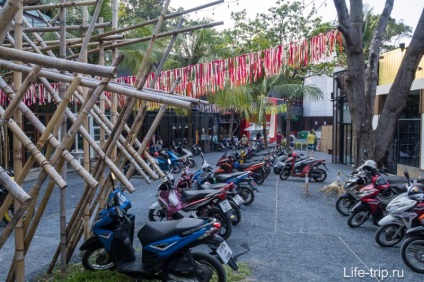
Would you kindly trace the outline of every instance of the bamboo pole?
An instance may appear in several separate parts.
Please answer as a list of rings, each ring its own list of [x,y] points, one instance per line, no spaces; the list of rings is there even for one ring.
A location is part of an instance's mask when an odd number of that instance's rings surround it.
[[[115,0],[117,3],[112,5],[112,31],[97,35],[92,37],[92,40],[97,40],[106,36],[113,35],[127,31],[136,29],[147,25],[154,24],[158,22],[159,18],[154,19],[130,26],[118,29],[116,23],[116,27],[114,30],[114,18],[117,24],[118,10],[118,1]],[[195,7],[191,9],[180,11],[163,16],[165,20],[174,18],[208,7],[219,4],[224,2],[224,0],[218,0],[220,1],[215,1],[207,4]],[[56,44],[55,46],[50,46],[41,50],[43,51],[52,50],[60,47]],[[78,39],[81,40],[77,43],[82,43],[82,39]]]
[[[105,63],[104,42],[102,41],[100,42],[99,43],[99,65],[105,65]],[[105,144],[105,140],[106,136],[104,126],[100,126],[100,135],[99,139],[101,149],[102,148],[104,148]],[[102,112],[105,112],[105,101],[106,97],[104,91],[100,96],[100,103],[99,107]],[[105,193],[100,193],[99,200],[99,207],[100,209],[104,209],[105,203],[104,204],[105,198]],[[103,173],[103,177],[100,178],[100,182],[99,184],[100,190],[105,184],[104,178],[105,179],[104,174]],[[101,16],[99,19],[99,24],[103,23],[103,19]],[[98,31],[100,34],[104,32],[103,28],[102,28]]]
[[[50,32],[59,31],[61,27],[57,26],[49,26],[45,27],[29,27],[23,28],[23,32],[43,32],[41,33]],[[89,25],[67,25],[65,30],[84,30],[88,29]],[[111,24],[111,22],[107,22],[103,23],[94,25],[96,29],[99,28],[109,27]],[[48,44],[47,40],[46,43]]]
[[[125,86],[121,84],[113,83],[109,83],[105,88],[106,91],[114,92],[119,93],[123,95],[153,102],[164,104],[168,104],[172,106],[183,108],[189,108],[191,105],[191,103],[186,101],[180,100],[178,95],[175,95],[175,97],[162,97],[162,95],[154,94],[154,90],[149,91],[149,93],[143,90],[139,90]],[[73,76],[69,75],[61,74],[51,71],[43,69],[40,73],[39,77],[44,77],[50,79],[60,81],[64,81],[70,83],[72,80]],[[16,71],[27,73],[32,69],[27,66],[21,66],[4,60],[0,60],[0,67]],[[99,83],[99,81],[91,78],[82,78],[81,83],[82,86],[93,88]]]
[[[6,35],[8,33],[9,27],[13,19],[18,12],[19,10],[20,0],[10,0],[6,2],[6,3],[2,8],[0,12],[0,47],[3,43]]]
[[[1,185],[6,188],[7,191],[12,195],[14,199],[18,201],[21,205],[25,204],[31,200],[31,198],[16,182],[12,180],[4,169],[4,168],[0,166],[0,185]]]
[[[113,125],[115,125],[117,121],[118,117],[118,99],[117,92],[112,92],[112,104],[110,110],[111,108],[111,120]],[[118,16],[119,4],[119,0],[112,0],[112,32],[115,32],[118,28]],[[116,59],[118,49],[114,47],[116,45],[116,41],[112,41],[112,60]],[[112,152],[110,156],[115,162],[117,155],[117,148],[115,147]],[[103,36],[105,34],[103,33],[99,35]],[[103,46],[102,45],[104,51],[104,44]]]
[[[225,22],[220,21],[222,22],[215,22],[187,28],[176,31],[164,32],[157,35],[156,38],[162,38],[170,36],[175,34],[176,33],[184,33],[196,30],[214,27],[215,26],[221,25]],[[109,49],[113,47],[121,47],[126,46],[151,40],[152,36],[145,36],[147,37],[143,37],[135,39],[130,39],[126,40],[123,42],[117,43],[113,46],[111,45],[107,45],[103,48],[108,49]],[[97,53],[98,53],[98,48],[88,51],[88,54]],[[50,46],[46,48],[42,48],[43,52],[45,50],[50,50],[55,49],[57,48],[50,48],[54,46]],[[76,55],[72,55],[67,57],[67,59],[72,59],[76,58]]]
[[[81,73],[98,76],[105,77],[116,77],[117,73],[117,68],[94,65],[70,61],[62,59],[54,58],[48,56],[26,52],[14,49],[2,47],[0,45],[0,58],[24,61],[27,63],[32,63],[46,67],[50,67],[58,69],[72,72]]]
[[[25,249],[24,242],[23,220],[15,215],[11,222],[9,222],[7,228],[2,233],[5,237],[9,237],[8,230],[15,229],[15,259],[16,269],[15,280],[19,282],[24,281],[25,277],[25,260],[24,251]],[[13,138],[13,166],[15,175],[19,176],[22,172],[22,141],[14,131]],[[15,28],[14,32],[15,40],[15,48],[20,51],[22,50],[22,26],[23,12],[22,7],[23,3],[19,1],[19,10],[15,16]],[[21,131],[23,122],[22,113],[17,110],[14,114],[14,121],[9,119],[8,128],[11,129],[11,126],[16,126],[16,129]],[[22,73],[14,73],[13,78],[15,90],[18,90],[22,84]],[[26,205],[20,205],[18,201],[14,201],[14,208],[21,211]],[[21,64],[21,61],[16,63]],[[0,112],[1,115],[5,112]]]
[[[95,0],[93,1],[83,1],[73,2],[57,3],[38,5],[26,6],[22,9],[25,11],[38,10],[48,9],[59,8],[71,7],[82,6],[88,6],[96,4],[98,2]]]

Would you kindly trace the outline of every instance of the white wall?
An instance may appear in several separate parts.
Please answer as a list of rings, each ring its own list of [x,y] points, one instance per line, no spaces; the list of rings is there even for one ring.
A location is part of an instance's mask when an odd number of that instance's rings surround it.
[[[323,93],[323,98],[317,101],[308,99],[308,97],[305,97],[303,103],[303,117],[322,117],[326,116],[331,117],[333,116],[333,104],[331,100],[331,93],[333,90],[333,78],[326,76],[313,76],[305,78],[304,86],[313,85],[320,88]]]

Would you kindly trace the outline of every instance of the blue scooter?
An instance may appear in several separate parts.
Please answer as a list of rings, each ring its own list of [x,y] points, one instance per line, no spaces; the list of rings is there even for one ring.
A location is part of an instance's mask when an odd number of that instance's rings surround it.
[[[180,161],[177,155],[171,150],[166,151],[164,150],[159,150],[153,154],[160,169],[165,171],[169,171],[174,174],[176,174],[180,173],[182,168],[181,167]]]
[[[178,220],[159,222],[150,222],[144,225],[137,234],[142,246],[141,256],[134,251],[133,244],[134,225],[135,215],[127,214],[127,210],[131,207],[131,203],[121,189],[114,189],[108,197],[107,206],[96,218],[92,230],[94,235],[84,242],[80,248],[83,253],[82,258],[82,265],[89,270],[100,270],[116,268],[119,272],[138,279],[142,278],[150,280],[157,279],[167,281],[209,281],[214,274],[219,281],[226,281],[226,273],[221,263],[228,264],[233,270],[237,271],[238,267],[235,259],[230,248],[223,238],[217,235],[221,224],[212,218],[183,218]],[[200,245],[207,245],[210,249],[211,253],[193,252],[192,248]]]

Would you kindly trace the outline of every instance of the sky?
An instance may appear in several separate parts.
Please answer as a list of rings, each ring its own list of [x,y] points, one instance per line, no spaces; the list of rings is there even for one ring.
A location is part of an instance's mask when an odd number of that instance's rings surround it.
[[[232,26],[232,23],[230,17],[231,12],[242,11],[240,10],[246,9],[248,17],[254,19],[257,13],[266,13],[269,8],[275,5],[276,0],[225,0],[225,2],[220,4],[197,11],[197,13],[190,13],[190,18],[200,17],[198,18],[208,17],[214,19],[214,21],[224,21],[224,25],[216,27],[219,28],[228,28]],[[394,0],[394,5],[391,16],[398,20],[403,20],[405,24],[411,26],[414,30],[424,7],[424,0]],[[326,21],[332,21],[337,19],[337,15],[333,0],[305,0],[305,4],[308,5],[314,2],[320,16]],[[197,7],[209,3],[214,2],[214,0],[181,0],[179,1],[173,0],[170,5],[176,9],[179,5],[185,9]],[[385,0],[364,0],[363,3],[373,7],[374,14],[380,14],[382,11],[384,6]]]

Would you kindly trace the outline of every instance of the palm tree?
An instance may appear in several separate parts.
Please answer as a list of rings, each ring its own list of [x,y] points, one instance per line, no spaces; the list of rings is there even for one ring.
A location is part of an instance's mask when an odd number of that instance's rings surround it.
[[[321,90],[315,86],[307,86],[303,85],[301,77],[297,77],[296,69],[291,76],[288,68],[287,70],[272,78],[265,78],[256,85],[256,93],[259,94],[257,100],[259,104],[258,110],[258,122],[262,124],[264,137],[266,137],[266,113],[270,111],[281,113],[286,112],[287,123],[286,124],[286,138],[288,139],[291,131],[290,127],[291,109],[295,100],[301,100],[306,96],[313,100],[318,100],[324,98]],[[276,106],[267,99],[269,96],[286,99],[286,104],[283,106]],[[265,142],[265,146],[267,149],[267,138],[264,138]]]
[[[218,106],[223,109],[229,110],[231,114],[230,120],[229,137],[232,137],[237,127],[233,129],[234,114],[238,113],[241,117],[248,118],[252,115],[252,109],[253,99],[251,93],[251,88],[247,85],[240,86],[229,86],[212,94],[208,96],[208,101]]]

